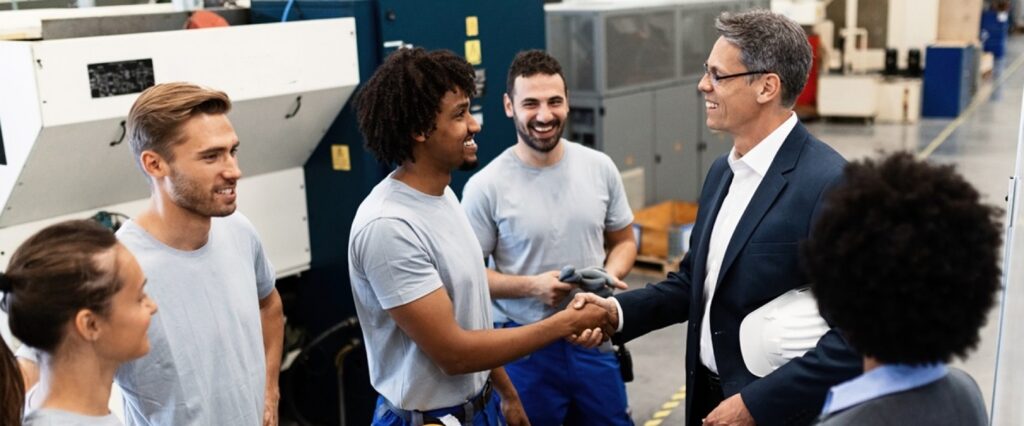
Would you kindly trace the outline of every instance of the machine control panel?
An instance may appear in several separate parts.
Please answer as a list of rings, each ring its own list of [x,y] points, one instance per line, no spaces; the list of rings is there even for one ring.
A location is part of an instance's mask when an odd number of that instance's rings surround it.
[[[152,59],[143,59],[91,64],[87,65],[92,99],[129,94],[139,93],[155,84],[155,80]]]

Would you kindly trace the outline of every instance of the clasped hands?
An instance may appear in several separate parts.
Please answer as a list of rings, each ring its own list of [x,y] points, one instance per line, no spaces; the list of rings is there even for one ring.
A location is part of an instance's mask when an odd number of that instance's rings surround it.
[[[578,317],[579,321],[574,323],[573,334],[565,338],[568,342],[587,348],[593,348],[598,346],[613,335],[618,327],[618,311],[615,302],[610,298],[603,298],[593,293],[577,293],[563,312]]]

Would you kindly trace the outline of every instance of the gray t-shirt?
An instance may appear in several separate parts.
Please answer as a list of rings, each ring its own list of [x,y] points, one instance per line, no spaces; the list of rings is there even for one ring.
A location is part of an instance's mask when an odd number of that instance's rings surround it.
[[[486,382],[488,371],[449,376],[433,363],[417,344],[397,326],[387,310],[413,302],[443,286],[452,301],[455,319],[459,326],[468,330],[492,328],[488,307],[490,302],[485,270],[473,232],[452,190],[446,186],[444,196],[433,196],[420,192],[389,176],[377,185],[360,205],[352,225],[349,244],[349,270],[356,309],[366,343],[371,382],[374,388],[394,405],[407,410],[430,410],[461,404],[479,392]]]
[[[123,426],[122,422],[113,414],[109,414],[104,416],[94,416],[84,415],[56,409],[41,408],[32,412],[24,418],[23,426]]]
[[[507,149],[478,173],[470,178],[464,189],[462,203],[481,247],[483,259],[492,256],[495,271],[516,275],[532,275],[551,270],[559,270],[566,265],[573,265],[577,268],[603,266],[605,258],[604,231],[619,231],[632,223],[633,215],[628,204],[620,175],[611,159],[603,153],[563,139],[564,155],[557,164],[542,168],[529,166],[517,157],[512,146]],[[539,321],[558,311],[534,298],[518,298],[494,300],[494,319],[499,322],[510,320],[523,324]]]
[[[130,425],[261,425],[263,413],[266,371],[259,300],[269,296],[274,288],[275,276],[254,227],[240,212],[221,218],[212,218],[208,243],[196,251],[181,251],[161,243],[133,221],[127,222],[117,233],[118,238],[136,257],[148,281],[146,291],[158,305],[159,312],[153,317],[148,333],[151,349],[145,357],[124,364],[118,369],[115,379],[125,395],[125,422]]]

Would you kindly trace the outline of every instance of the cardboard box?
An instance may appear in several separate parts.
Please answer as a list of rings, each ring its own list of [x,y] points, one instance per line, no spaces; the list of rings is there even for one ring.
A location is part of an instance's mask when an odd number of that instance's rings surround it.
[[[983,0],[940,0],[939,7],[939,16],[937,41],[949,41],[977,43],[979,39],[983,6]]]
[[[683,256],[688,249],[691,230],[696,219],[697,209],[697,204],[691,202],[675,201],[667,201],[662,203],[644,208],[637,212],[634,219],[634,234],[638,242],[639,254],[664,259],[677,259]]]

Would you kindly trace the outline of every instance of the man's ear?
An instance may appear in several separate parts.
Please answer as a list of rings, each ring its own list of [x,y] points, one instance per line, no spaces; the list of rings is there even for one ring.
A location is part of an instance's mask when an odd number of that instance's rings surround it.
[[[167,175],[169,167],[167,162],[163,157],[163,156],[151,150],[145,150],[140,155],[139,161],[145,173],[155,178],[160,178]]]
[[[514,112],[513,105],[511,97],[507,92],[503,96],[503,101],[504,109],[505,113],[508,118],[514,118]]]
[[[774,99],[781,98],[782,86],[781,80],[777,74],[770,73],[764,76],[760,92],[758,93],[757,102],[764,104],[771,103]]]
[[[412,139],[417,142],[425,142],[427,139],[427,135],[423,133],[417,133],[415,132],[411,134]]]

